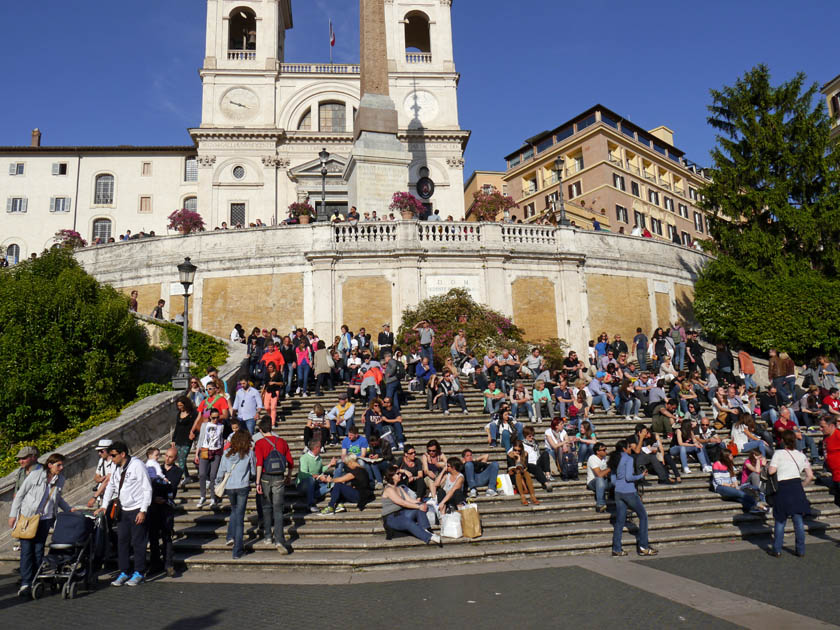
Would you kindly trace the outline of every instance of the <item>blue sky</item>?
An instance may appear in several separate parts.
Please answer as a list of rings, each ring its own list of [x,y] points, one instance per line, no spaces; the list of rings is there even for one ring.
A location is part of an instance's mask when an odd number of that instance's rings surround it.
[[[833,0],[778,1],[732,0],[620,2],[615,1],[454,0],[453,9],[456,66],[462,75],[459,91],[461,127],[472,130],[465,171],[503,168],[503,157],[535,133],[553,127],[598,102],[648,129],[663,124],[675,130],[675,144],[696,162],[707,165],[714,136],[705,121],[710,89],[729,84],[755,63],[767,63],[777,83],[802,69],[811,82],[823,83],[840,73],[840,60],[836,53],[840,2]],[[0,23],[5,26],[0,46],[4,95],[0,102],[0,145],[28,144],[31,128],[41,127],[46,145],[144,144],[189,144],[186,128],[200,123],[201,89],[197,72],[204,55],[205,0],[107,0],[0,2]],[[358,2],[354,0],[293,0],[295,28],[288,33],[286,61],[324,61],[328,59],[328,18],[333,19],[337,36],[335,62],[358,61]]]

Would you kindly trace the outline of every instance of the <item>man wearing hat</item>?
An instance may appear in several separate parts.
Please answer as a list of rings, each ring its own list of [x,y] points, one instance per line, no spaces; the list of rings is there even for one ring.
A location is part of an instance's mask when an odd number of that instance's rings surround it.
[[[27,475],[32,471],[40,469],[41,465],[38,462],[39,452],[36,446],[23,446],[17,453],[16,458],[19,464],[19,469],[16,476],[15,483],[15,494],[17,494]]]
[[[99,457],[96,468],[94,477],[95,485],[93,489],[95,493],[89,501],[87,505],[89,508],[98,507],[98,503],[107,486],[109,480],[113,471],[114,465],[110,458],[108,451],[112,444],[112,440],[108,439],[100,439],[95,447],[95,449]]]
[[[394,336],[390,329],[390,323],[386,323],[382,325],[383,331],[378,334],[379,357],[381,362],[386,352],[391,352],[394,344]]]

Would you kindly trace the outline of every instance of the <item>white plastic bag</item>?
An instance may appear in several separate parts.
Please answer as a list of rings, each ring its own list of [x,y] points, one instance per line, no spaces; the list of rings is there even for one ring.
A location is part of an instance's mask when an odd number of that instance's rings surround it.
[[[426,501],[427,508],[428,508],[426,513],[430,526],[434,526],[440,521],[440,516],[438,511],[436,499],[433,498]]]
[[[459,513],[455,512],[442,515],[441,518],[441,536],[456,539],[462,537],[462,533],[461,518]]]
[[[513,484],[512,483],[509,474],[500,474],[497,476],[496,487],[497,492],[501,492],[504,496],[513,496],[514,494]]]

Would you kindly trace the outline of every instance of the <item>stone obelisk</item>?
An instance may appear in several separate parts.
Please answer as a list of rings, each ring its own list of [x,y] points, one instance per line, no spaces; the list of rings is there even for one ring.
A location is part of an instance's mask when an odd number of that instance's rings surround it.
[[[386,215],[393,193],[408,190],[410,155],[397,136],[398,124],[398,114],[389,89],[387,47],[385,16],[385,0],[360,0],[360,34],[361,100],[354,124],[354,146],[344,174],[348,187],[349,205],[357,207],[360,213],[376,210],[380,217]]]

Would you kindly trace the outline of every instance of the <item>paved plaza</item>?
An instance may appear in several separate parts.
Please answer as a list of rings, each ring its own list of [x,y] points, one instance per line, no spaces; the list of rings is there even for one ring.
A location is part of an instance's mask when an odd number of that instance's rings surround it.
[[[642,560],[633,555],[625,560],[596,555],[514,561],[507,564],[466,565],[404,570],[400,572],[341,573],[209,572],[194,571],[174,579],[153,579],[141,587],[117,589],[105,586],[70,602],[53,595],[36,602],[19,600],[15,595],[15,576],[6,573],[0,580],[0,610],[7,627],[54,628],[91,628],[94,617],[122,628],[173,628],[251,627],[259,623],[290,628],[314,624],[323,627],[344,627],[351,617],[354,624],[372,628],[399,627],[403,622],[422,627],[454,628],[475,624],[491,627],[591,627],[609,625],[625,628],[828,628],[840,618],[837,569],[840,564],[840,546],[835,542],[809,538],[806,558],[800,559],[787,552],[780,560],[768,557],[759,546],[743,542],[666,548],[658,558]]]

